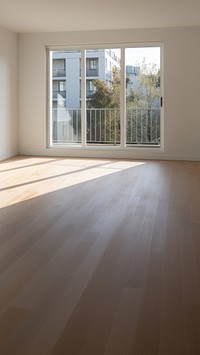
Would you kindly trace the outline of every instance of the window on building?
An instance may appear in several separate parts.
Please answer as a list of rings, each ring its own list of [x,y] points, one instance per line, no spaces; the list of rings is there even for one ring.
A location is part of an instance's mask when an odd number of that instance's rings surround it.
[[[58,77],[62,77],[66,75],[66,62],[65,58],[58,59],[54,58],[53,61],[53,76]]]
[[[91,50],[86,52],[86,76],[89,77],[98,77],[99,75],[99,62],[100,58],[94,58],[91,56],[98,55],[99,55],[100,52],[96,51],[93,53]]]
[[[60,81],[59,84],[59,91],[65,91],[66,89],[66,82],[64,81]]]
[[[89,59],[89,69],[97,69],[97,67],[98,59],[96,58],[94,59]]]

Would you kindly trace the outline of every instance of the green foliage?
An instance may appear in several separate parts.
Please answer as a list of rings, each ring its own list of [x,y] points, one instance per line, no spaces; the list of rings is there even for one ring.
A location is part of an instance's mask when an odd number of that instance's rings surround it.
[[[109,88],[105,81],[97,79],[93,81],[93,83],[96,89],[94,93],[88,97],[89,101],[89,107],[94,108],[105,108],[110,107],[112,100],[112,95],[110,87]]]
[[[151,109],[159,106],[160,86],[160,70],[158,70],[155,64],[147,64],[144,58],[141,68],[139,76],[139,84],[138,93],[140,96],[139,104],[140,102],[140,107]]]
[[[93,80],[93,83],[95,87],[95,92],[91,95],[88,97],[89,101],[89,107],[92,108],[118,108],[120,104],[120,77],[119,68],[115,67],[114,66],[112,73],[112,78],[113,78],[111,83],[110,86],[103,80],[98,80],[100,79]]]
[[[147,64],[144,58],[141,68],[138,79],[139,84],[137,90],[132,88],[127,89],[127,93],[126,98],[127,108],[135,108],[139,107],[144,108],[148,108],[150,109],[159,105],[160,85],[160,70],[157,69],[155,64]],[[98,80],[100,79],[92,80],[96,90],[93,94],[89,96],[89,108],[119,108],[120,104],[120,71],[118,67],[114,67],[112,73],[112,81],[109,86],[104,80]],[[126,81],[126,89],[130,81],[130,80],[127,76]]]
[[[127,109],[136,108],[138,107],[138,104],[141,98],[141,95],[135,91],[133,90],[135,89],[131,88],[129,89],[129,93],[126,97],[126,105]]]
[[[112,96],[111,105],[112,108],[119,108],[120,106],[120,72],[119,68],[115,67],[113,67],[113,73],[112,71],[113,77],[111,89]]]
[[[88,124],[87,122],[88,131],[88,135],[91,135],[90,140],[101,143],[119,144],[120,140],[120,116],[119,112],[120,102],[120,75],[118,67],[114,67],[112,74],[112,81],[109,86],[105,81],[97,79],[93,81],[95,88],[95,92],[89,96],[89,105],[88,105],[90,109],[97,109],[95,110],[88,110],[87,114]]]

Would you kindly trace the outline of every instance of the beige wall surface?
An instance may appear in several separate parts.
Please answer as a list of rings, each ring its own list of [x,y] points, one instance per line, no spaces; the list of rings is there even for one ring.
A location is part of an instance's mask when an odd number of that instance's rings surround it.
[[[200,27],[179,28],[141,29],[75,32],[40,34],[19,34],[19,153],[24,154],[55,155],[99,157],[147,158],[200,160],[200,62],[200,48],[199,44],[200,34]],[[82,149],[46,149],[46,82],[46,46],[67,46],[80,44],[89,45],[114,44],[154,43],[163,43],[164,83],[164,149],[151,149],[129,148],[125,150],[119,149],[114,150]]]
[[[17,154],[18,150],[17,145],[17,82],[17,74],[18,68],[17,59],[18,55],[17,44],[18,46],[17,34],[10,31],[4,29],[0,27],[0,160],[5,159]]]

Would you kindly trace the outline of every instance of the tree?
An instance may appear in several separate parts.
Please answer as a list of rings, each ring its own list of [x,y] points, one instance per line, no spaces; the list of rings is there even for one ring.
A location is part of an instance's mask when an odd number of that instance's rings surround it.
[[[138,93],[132,88],[130,88],[129,91],[129,93],[126,97],[126,106],[128,109],[135,108],[135,110],[138,106],[138,104],[141,98],[141,95]]]
[[[120,77],[119,68],[115,67],[113,67],[112,74],[112,81],[109,86],[104,80],[97,79],[93,80],[93,84],[95,88],[95,92],[89,96],[88,95],[89,103],[89,107],[92,108],[118,108],[120,105]]]
[[[160,70],[157,69],[155,64],[147,64],[144,57],[141,67],[138,79],[139,84],[137,90],[132,87],[127,91],[126,100],[129,107],[137,107],[148,108],[157,107],[159,106],[160,84]],[[120,71],[118,67],[113,67],[112,74],[112,81],[109,86],[104,80],[97,79],[92,81],[95,87],[95,92],[89,96],[89,106],[92,108],[118,108],[120,105]],[[126,87],[127,89],[130,80],[127,76],[126,81]]]
[[[146,122],[147,137],[149,142],[152,142],[152,134],[156,133],[154,132],[155,128],[155,121],[153,124],[152,121],[156,113],[156,109],[160,107],[160,70],[157,69],[156,64],[147,64],[144,57],[142,64],[141,69],[139,76],[139,89],[138,91],[140,95],[140,100],[139,100],[141,108],[147,108],[147,124]]]
[[[111,106],[112,98],[112,93],[110,87],[109,88],[105,81],[99,79],[95,79],[94,81],[93,79],[93,84],[95,88],[95,89],[94,93],[88,96],[89,103],[89,107],[92,108],[106,108]]]
[[[142,64],[139,76],[139,86],[140,102],[141,107],[145,107],[146,108],[151,109],[154,107],[159,107],[160,85],[160,70],[157,69],[156,64],[147,64],[144,57]]]
[[[115,144],[120,141],[120,116],[119,112],[120,102],[120,77],[119,68],[113,66],[112,75],[112,80],[109,84],[102,80],[97,79],[92,81],[95,88],[95,92],[88,97],[89,107],[90,109],[94,108],[97,111],[88,110],[88,125],[91,131],[95,132],[94,135],[100,137],[99,141],[114,143]]]
[[[129,143],[136,142],[142,142],[144,137],[145,141],[150,143],[157,139],[157,132],[159,132],[157,129],[159,124],[158,117],[158,110],[160,103],[160,70],[158,70],[155,64],[146,63],[145,57],[140,67],[138,76],[134,76],[130,82],[128,84],[126,96],[127,120],[127,140]]]
[[[120,106],[120,72],[119,68],[115,66],[116,67],[113,67],[112,73],[113,79],[111,84],[111,88],[112,98],[110,106],[113,108],[119,108]]]

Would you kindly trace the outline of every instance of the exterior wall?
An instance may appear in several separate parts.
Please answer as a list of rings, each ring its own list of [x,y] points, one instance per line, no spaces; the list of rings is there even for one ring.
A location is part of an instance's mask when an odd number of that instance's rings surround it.
[[[83,156],[137,158],[180,159],[200,160],[200,107],[199,92],[200,72],[199,68],[200,58],[199,40],[200,36],[200,27],[172,28],[150,29],[98,31],[39,34],[19,34],[19,73],[20,77],[19,92],[19,150],[21,154],[59,155],[70,156]],[[64,149],[46,149],[46,142],[47,129],[46,120],[47,115],[46,96],[46,55],[45,46],[51,45],[53,46],[74,45],[78,43],[89,44],[98,46],[103,43],[114,45],[132,43],[163,43],[164,47],[164,127],[164,150],[152,148],[148,149],[130,148],[123,150],[119,148],[107,149],[90,148],[86,150],[78,148]],[[190,70],[187,70],[189,62]]]
[[[10,157],[16,155],[18,151],[17,146],[17,35],[10,31],[0,28],[0,111],[1,109],[0,118],[0,160],[2,160]]]
[[[67,89],[66,95],[67,99],[67,107],[72,108],[79,108],[80,106],[80,99],[79,95],[80,91],[80,75],[79,71],[80,69],[79,60],[79,56],[74,59],[73,55],[72,58],[68,58],[67,61],[66,71]]]

